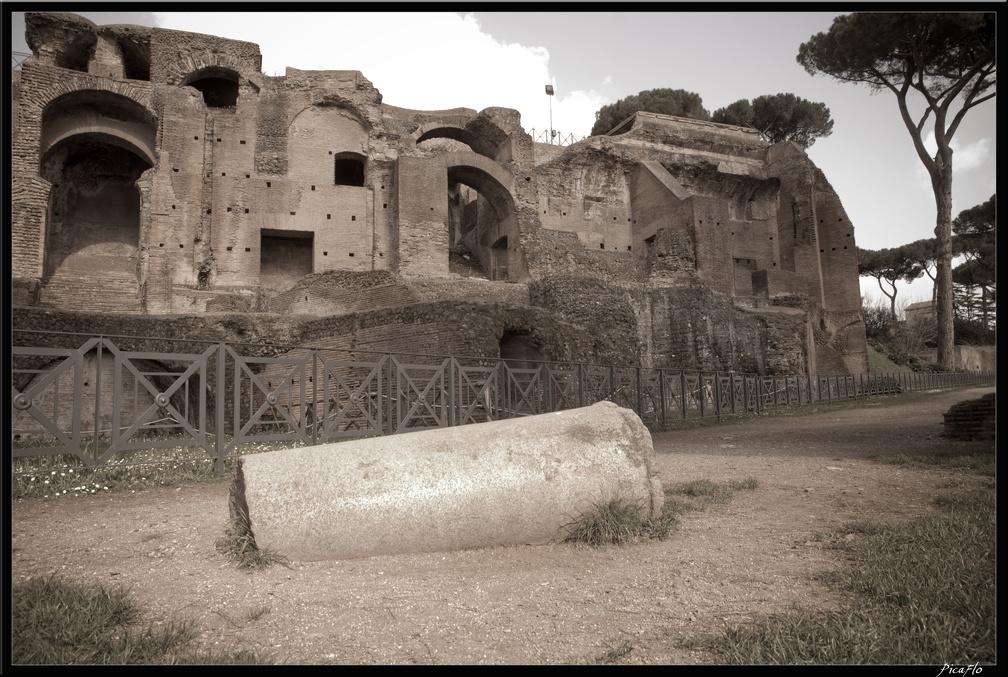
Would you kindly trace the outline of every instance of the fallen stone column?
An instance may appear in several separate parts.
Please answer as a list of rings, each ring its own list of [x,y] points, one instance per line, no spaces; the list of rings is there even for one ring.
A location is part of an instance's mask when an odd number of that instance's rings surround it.
[[[634,412],[605,401],[589,407],[522,418],[248,455],[239,460],[231,490],[231,517],[244,510],[258,547],[272,550],[292,560],[309,561],[558,541],[567,535],[567,527],[581,514],[616,498],[639,507],[642,518],[659,515],[664,496],[653,466],[654,451],[650,434]]]

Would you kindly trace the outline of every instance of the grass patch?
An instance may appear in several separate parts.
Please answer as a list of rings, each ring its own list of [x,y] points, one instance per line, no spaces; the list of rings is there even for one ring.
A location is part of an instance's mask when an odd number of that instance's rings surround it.
[[[246,622],[254,622],[267,615],[271,612],[271,607],[267,605],[262,605],[252,609],[247,613],[245,618]]]
[[[891,359],[869,342],[867,349],[868,363],[868,371],[873,374],[886,373],[903,373],[910,374],[915,372],[910,366],[903,364],[899,364]]]
[[[982,386],[972,384],[958,387],[938,388],[931,390],[918,390],[882,395],[873,395],[861,397],[839,398],[812,403],[789,406],[783,405],[766,407],[762,412],[741,412],[734,414],[722,412],[720,419],[711,413],[702,417],[694,411],[688,418],[677,418],[674,412],[670,412],[668,419],[663,420],[652,418],[642,419],[651,433],[657,433],[693,429],[702,427],[728,425],[773,417],[799,417],[829,411],[878,407],[886,404],[910,402],[928,397],[938,390],[942,391],[968,389]]]
[[[710,502],[723,503],[729,500],[735,490],[756,489],[759,483],[754,477],[740,481],[733,481],[724,485],[705,480],[679,484],[665,490],[664,502],[661,514],[653,518],[640,518],[641,508],[618,499],[596,505],[567,525],[568,534],[564,541],[592,546],[615,545],[647,539],[665,540],[678,528],[679,516],[684,513],[703,509]]]
[[[645,522],[639,515],[640,507],[615,499],[596,506],[591,510],[583,514],[568,526],[570,530],[565,540],[595,546],[624,543],[638,539],[643,535]]]
[[[674,488],[676,493],[693,498],[700,498],[711,502],[722,503],[730,499],[732,492],[732,488],[728,485],[722,485],[706,479],[702,479],[678,485]]]
[[[942,512],[897,525],[873,521],[854,522],[828,541],[850,561],[848,569],[825,576],[826,582],[840,590],[856,593],[856,602],[849,608],[832,612],[798,612],[772,616],[755,626],[730,628],[714,648],[731,664],[931,664],[936,662],[954,664],[991,663],[996,660],[995,522],[994,487],[983,490],[941,495],[934,500]]]
[[[729,481],[729,486],[733,491],[748,490],[753,490],[758,488],[758,479],[750,477],[743,480],[733,480]]]
[[[258,662],[252,652],[222,653],[202,650],[195,645],[197,633],[191,620],[172,620],[143,628],[135,627],[142,612],[126,590],[119,586],[109,588],[99,585],[86,585],[69,582],[52,576],[32,579],[12,586],[12,664],[138,664],[211,663],[226,664]]]
[[[268,442],[242,445],[226,459],[224,473],[219,476],[214,473],[214,462],[201,447],[185,446],[123,452],[101,467],[91,467],[75,455],[34,456],[14,458],[12,462],[11,495],[12,499],[35,498],[70,498],[105,493],[132,492],[161,487],[174,487],[217,482],[230,477],[234,469],[235,459],[243,455],[289,448],[290,442]],[[18,448],[29,448],[23,444]]]
[[[219,551],[235,561],[241,569],[252,571],[264,569],[276,564],[288,566],[288,559],[268,548],[259,548],[255,540],[247,514],[240,510],[230,519],[224,536],[218,539],[215,545]]]
[[[941,447],[918,453],[882,454],[872,458],[877,462],[916,468],[957,470],[970,471],[990,477],[995,476],[996,460],[996,450],[994,441],[974,442],[957,442],[949,441]]]

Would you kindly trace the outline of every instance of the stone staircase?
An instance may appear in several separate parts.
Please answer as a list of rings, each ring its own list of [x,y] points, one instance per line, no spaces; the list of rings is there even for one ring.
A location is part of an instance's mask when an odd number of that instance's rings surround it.
[[[142,312],[139,284],[134,273],[115,271],[107,271],[100,273],[87,273],[59,271],[40,289],[39,304],[43,306],[75,311],[138,314]]]

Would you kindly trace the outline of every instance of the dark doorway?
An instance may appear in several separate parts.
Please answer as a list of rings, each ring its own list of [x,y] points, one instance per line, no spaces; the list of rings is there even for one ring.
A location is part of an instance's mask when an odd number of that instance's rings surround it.
[[[271,290],[285,290],[290,288],[304,276],[313,272],[313,232],[262,229],[260,244],[260,286]]]
[[[107,138],[94,134],[80,134],[58,144],[43,159],[41,175],[52,182],[49,205],[45,278],[49,277],[62,268],[98,273],[102,271],[137,272],[140,222],[141,195],[135,183],[149,166],[145,160],[129,150],[111,144]]]
[[[548,357],[536,339],[526,332],[512,331],[505,331],[500,340],[499,344],[500,358],[506,362],[512,369],[537,369],[541,362],[548,361]]]

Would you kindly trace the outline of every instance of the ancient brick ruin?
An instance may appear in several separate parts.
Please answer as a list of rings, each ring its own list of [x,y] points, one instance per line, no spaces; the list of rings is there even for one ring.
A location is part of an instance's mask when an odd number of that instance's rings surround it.
[[[511,109],[416,111],[394,107],[359,71],[305,71],[289,68],[278,78],[263,75],[258,45],[218,37],[139,26],[98,26],[73,14],[27,13],[27,40],[34,54],[14,77],[12,266],[15,326],[135,335],[249,340],[324,345],[355,352],[382,351],[761,373],[865,373],[868,365],[852,224],[822,172],[792,143],[769,145],[750,129],[640,112],[610,133],[564,147],[534,143]]]
[[[943,416],[943,436],[960,439],[973,440],[996,440],[996,393],[990,393],[978,399],[962,401],[952,406]]]

